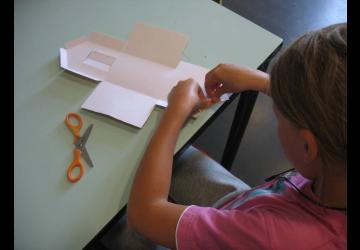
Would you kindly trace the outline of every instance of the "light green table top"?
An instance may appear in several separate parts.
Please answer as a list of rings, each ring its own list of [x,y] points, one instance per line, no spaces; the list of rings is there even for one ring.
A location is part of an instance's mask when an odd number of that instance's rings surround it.
[[[156,127],[163,111],[161,108],[156,108],[142,129],[138,129],[108,117],[79,109],[81,105],[94,89],[97,83],[63,70],[59,66],[59,49],[68,41],[98,31],[120,39],[126,40],[135,23],[141,21],[187,34],[190,38],[182,60],[210,68],[221,62],[241,64],[257,68],[272,51],[281,43],[281,39],[265,30],[210,0],[113,0],[109,1],[87,0],[68,1],[46,0],[19,0],[15,2],[14,80],[14,133],[14,219],[15,249],[82,249],[127,202],[131,185],[136,169],[152,133]],[[85,165],[85,173],[82,179],[74,185],[66,180],[66,170],[73,158],[73,137],[63,121],[67,112],[79,112],[83,118],[85,128],[92,122],[94,127],[86,147],[95,165],[93,169]],[[190,121],[182,131],[177,146],[178,151],[222,104],[218,104],[200,115],[198,119]]]

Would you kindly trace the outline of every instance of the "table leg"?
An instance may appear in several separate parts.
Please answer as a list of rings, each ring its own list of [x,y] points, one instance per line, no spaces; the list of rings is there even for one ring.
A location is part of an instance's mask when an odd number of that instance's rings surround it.
[[[229,135],[226,143],[221,163],[226,169],[230,171],[234,160],[236,156],[239,146],[247,125],[258,95],[258,91],[246,91],[241,93],[236,111],[234,117]],[[281,48],[282,44],[280,44],[268,58],[260,65],[258,69],[265,72],[270,62]]]
[[[251,114],[257,98],[258,92],[256,91],[246,91],[241,94],[239,100],[228,138],[225,147],[222,159],[220,164],[228,170],[230,170],[237,153],[240,143],[248,123]]]

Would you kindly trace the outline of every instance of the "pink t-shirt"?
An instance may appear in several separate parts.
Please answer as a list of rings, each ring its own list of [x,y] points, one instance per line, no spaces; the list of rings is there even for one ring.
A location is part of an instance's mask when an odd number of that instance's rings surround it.
[[[303,197],[286,181],[279,178],[243,193],[222,205],[219,209],[209,207],[189,206],[183,213],[177,225],[176,238],[177,249],[184,249],[188,250],[195,249],[274,249],[278,250],[285,249],[346,249],[347,226],[347,217],[346,212],[321,207]],[[311,189],[311,182],[298,174],[288,177],[294,185],[313,200],[317,198]]]

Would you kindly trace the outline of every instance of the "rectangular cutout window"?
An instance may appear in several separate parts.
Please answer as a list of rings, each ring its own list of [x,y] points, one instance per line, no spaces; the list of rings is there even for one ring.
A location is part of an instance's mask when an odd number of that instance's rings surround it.
[[[109,70],[111,66],[114,62],[116,58],[111,56],[106,55],[96,51],[91,51],[84,61],[83,63],[91,66],[98,69],[105,71],[109,71]]]

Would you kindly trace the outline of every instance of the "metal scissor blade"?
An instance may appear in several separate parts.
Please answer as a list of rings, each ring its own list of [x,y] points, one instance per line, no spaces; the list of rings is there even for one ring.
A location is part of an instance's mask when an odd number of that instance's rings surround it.
[[[94,166],[92,161],[87,151],[86,147],[83,147],[82,150],[82,156],[86,162],[87,162],[90,167],[93,167]]]
[[[87,141],[91,131],[93,127],[93,124],[91,124],[86,130],[82,137],[80,138],[76,144],[76,146],[83,147],[85,147]]]

